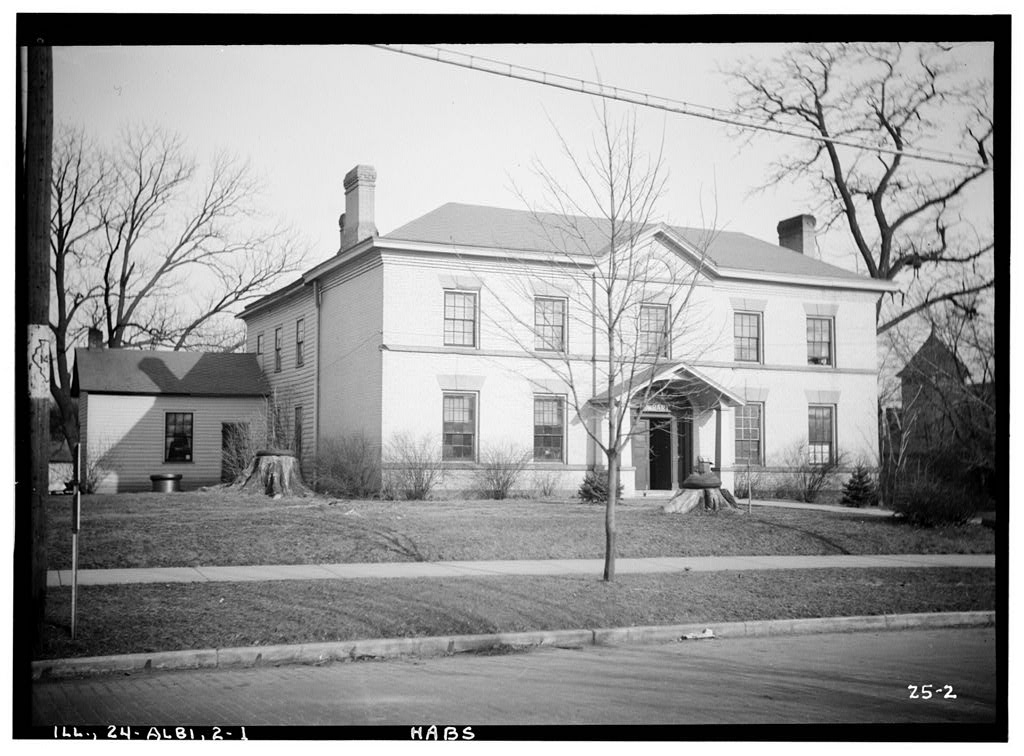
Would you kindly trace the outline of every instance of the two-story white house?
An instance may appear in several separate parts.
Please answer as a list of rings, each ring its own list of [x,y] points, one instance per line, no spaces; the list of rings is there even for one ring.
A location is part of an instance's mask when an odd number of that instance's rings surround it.
[[[738,470],[782,468],[798,453],[815,462],[841,458],[873,464],[877,459],[875,306],[890,286],[811,258],[815,219],[805,215],[780,222],[778,246],[733,231],[716,233],[659,225],[637,230],[632,242],[657,259],[629,304],[629,328],[637,358],[619,367],[612,384],[632,390],[608,392],[607,297],[598,292],[607,275],[608,233],[598,221],[571,218],[572,234],[563,233],[565,219],[522,211],[449,203],[381,237],[374,226],[375,170],[359,165],[346,175],[339,250],[298,280],[248,306],[240,316],[247,326],[247,344],[286,410],[306,468],[325,439],[358,433],[381,447],[397,436],[433,439],[442,452],[449,489],[469,489],[483,452],[498,447],[532,450],[532,471],[557,478],[561,490],[575,490],[587,471],[604,462],[590,434],[602,434],[609,396],[632,405],[625,424],[631,440],[623,451],[622,480],[626,496],[674,488],[703,461],[716,468],[729,489]],[[653,383],[663,391],[651,397],[640,389]]]

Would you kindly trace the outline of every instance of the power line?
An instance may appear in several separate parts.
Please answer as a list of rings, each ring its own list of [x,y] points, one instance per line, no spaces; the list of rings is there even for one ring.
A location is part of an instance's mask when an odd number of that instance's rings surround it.
[[[924,148],[898,149],[840,138],[828,137],[812,131],[799,131],[743,120],[742,114],[664,97],[626,88],[612,86],[476,55],[472,55],[428,45],[417,45],[433,53],[409,49],[404,45],[376,44],[377,48],[415,57],[574,92],[605,98],[727,124],[744,129],[761,131],[880,153],[980,170],[991,170],[991,166],[964,159],[949,152]],[[456,56],[462,60],[441,56]]]

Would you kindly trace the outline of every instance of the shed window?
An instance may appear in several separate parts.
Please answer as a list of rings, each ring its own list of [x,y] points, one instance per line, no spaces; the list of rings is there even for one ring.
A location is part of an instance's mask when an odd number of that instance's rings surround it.
[[[193,435],[193,413],[174,412],[165,414],[165,462],[192,462]]]

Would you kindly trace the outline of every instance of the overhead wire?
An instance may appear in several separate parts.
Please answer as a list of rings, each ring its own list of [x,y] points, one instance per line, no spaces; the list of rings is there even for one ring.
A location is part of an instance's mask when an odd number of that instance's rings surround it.
[[[823,135],[812,131],[802,131],[745,120],[742,114],[647,93],[637,90],[613,86],[477,55],[473,55],[429,45],[415,45],[433,52],[429,53],[414,49],[406,45],[375,44],[374,47],[396,53],[541,85],[633,104],[727,124],[738,128],[768,132],[786,136],[908,158],[986,171],[992,169],[992,165],[966,159],[951,152],[924,148],[893,148],[854,140]],[[458,56],[462,61],[441,56]]]

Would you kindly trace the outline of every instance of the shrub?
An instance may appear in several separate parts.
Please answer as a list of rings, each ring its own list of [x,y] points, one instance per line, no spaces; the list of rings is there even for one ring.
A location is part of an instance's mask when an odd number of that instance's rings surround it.
[[[768,492],[766,483],[764,477],[760,471],[753,471],[747,472],[745,470],[736,474],[735,483],[735,496],[738,498],[753,498],[758,495],[764,496]]]
[[[858,464],[844,486],[841,502],[844,506],[856,507],[873,506],[878,502],[878,493],[868,468],[862,464]]]
[[[330,495],[353,498],[368,498],[378,495],[381,489],[381,469],[379,448],[360,433],[339,437],[329,437],[321,441],[315,461],[317,490]]]
[[[541,498],[549,498],[553,497],[558,488],[560,481],[560,476],[554,472],[548,471],[546,472],[539,472],[534,475],[533,484],[533,488],[537,496]]]
[[[483,496],[500,500],[507,498],[510,492],[515,486],[530,460],[531,454],[519,447],[512,445],[497,445],[483,448],[480,455],[481,468],[476,472],[477,484]]]
[[[893,502],[893,510],[906,521],[917,526],[930,527],[945,525],[964,525],[977,513],[977,503],[965,489],[941,480],[930,478],[921,478],[911,482],[905,483]]]
[[[443,469],[439,445],[436,440],[428,436],[416,440],[406,434],[398,434],[388,443],[383,454],[381,494],[383,498],[398,499],[422,500],[427,498],[435,486],[443,480]]]
[[[822,491],[832,480],[835,474],[844,462],[842,454],[837,454],[827,463],[813,463],[809,461],[807,450],[803,443],[799,443],[790,450],[786,457],[786,466],[790,468],[788,479],[779,484],[777,491],[781,498],[791,497],[807,503],[814,503]]]
[[[608,502],[608,475],[607,471],[589,471],[586,475],[578,490],[578,497],[585,503],[603,504]],[[617,496],[621,497],[623,487],[620,481],[617,488]]]

